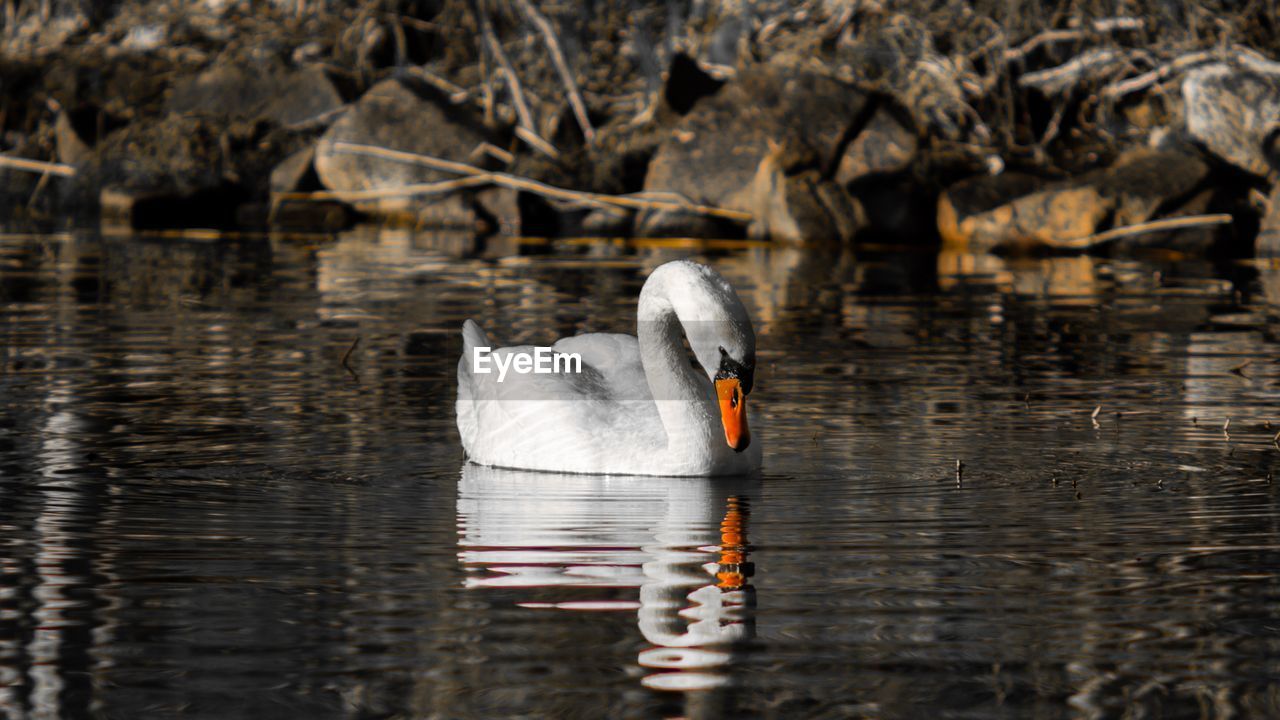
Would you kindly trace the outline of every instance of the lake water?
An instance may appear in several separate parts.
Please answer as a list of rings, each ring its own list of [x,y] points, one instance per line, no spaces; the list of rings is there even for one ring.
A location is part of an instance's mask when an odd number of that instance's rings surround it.
[[[0,235],[0,714],[12,718],[416,718],[1277,717],[1280,707],[1280,446],[1280,266],[1241,262],[1211,265],[1165,255],[1138,260],[1071,258],[1014,260],[887,247],[842,254],[739,243],[478,241],[465,237],[360,229],[337,236]],[[525,473],[466,466],[453,422],[460,321],[473,316],[501,340],[540,343],[580,331],[633,331],[636,297],[648,269],[689,255],[712,263],[733,281],[756,322],[760,350],[750,427],[766,449],[762,477],[730,480],[609,478]]]

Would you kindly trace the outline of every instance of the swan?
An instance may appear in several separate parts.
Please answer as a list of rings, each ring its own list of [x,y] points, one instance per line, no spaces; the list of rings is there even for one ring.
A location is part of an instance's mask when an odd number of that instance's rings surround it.
[[[747,398],[752,389],[756,357],[754,332],[748,314],[730,284],[714,269],[688,260],[669,262],[651,272],[640,292],[636,336],[593,332],[559,340],[550,348],[553,354],[580,357],[580,366],[565,362],[557,373],[507,373],[502,380],[491,365],[514,364],[517,355],[531,356],[537,348],[522,346],[490,350],[489,364],[481,363],[476,349],[493,348],[484,330],[471,319],[463,323],[463,353],[458,366],[457,425],[468,460],[480,465],[555,472],[655,476],[706,476],[751,474],[761,466],[761,443],[750,435],[746,416]],[[702,371],[690,362],[682,340],[686,339]]]

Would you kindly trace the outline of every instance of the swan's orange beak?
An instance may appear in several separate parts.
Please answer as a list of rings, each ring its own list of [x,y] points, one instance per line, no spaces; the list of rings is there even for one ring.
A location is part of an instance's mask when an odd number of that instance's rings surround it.
[[[740,453],[749,446],[750,439],[746,416],[746,397],[737,378],[724,378],[715,380],[715,386],[719,402],[726,440],[729,446]]]

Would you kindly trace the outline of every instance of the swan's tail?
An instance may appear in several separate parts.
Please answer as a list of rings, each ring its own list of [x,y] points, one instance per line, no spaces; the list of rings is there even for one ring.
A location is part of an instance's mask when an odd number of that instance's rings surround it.
[[[463,340],[463,351],[458,366],[458,395],[456,407],[457,424],[465,451],[470,455],[476,431],[475,409],[473,403],[474,399],[472,359],[475,347],[491,347],[489,339],[484,330],[473,320],[468,319],[464,323],[462,330]]]
[[[470,371],[472,359],[474,355],[474,347],[492,347],[488,336],[483,328],[473,320],[467,318],[462,327],[463,343],[463,351],[462,360]]]

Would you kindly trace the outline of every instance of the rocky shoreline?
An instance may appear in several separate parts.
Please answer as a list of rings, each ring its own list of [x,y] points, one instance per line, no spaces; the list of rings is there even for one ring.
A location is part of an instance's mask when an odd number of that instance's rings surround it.
[[[1,200],[12,220],[79,222],[97,216],[142,227],[241,226],[330,229],[361,219],[534,235],[749,237],[799,243],[845,243],[872,238],[1008,251],[1110,251],[1159,246],[1197,254],[1280,255],[1280,62],[1280,26],[1261,9],[1137,3],[1126,16],[1104,15],[1076,3],[1042,17],[974,2],[934,4],[856,0],[561,3],[545,0],[332,3],[321,1],[8,1],[0,45]]]

